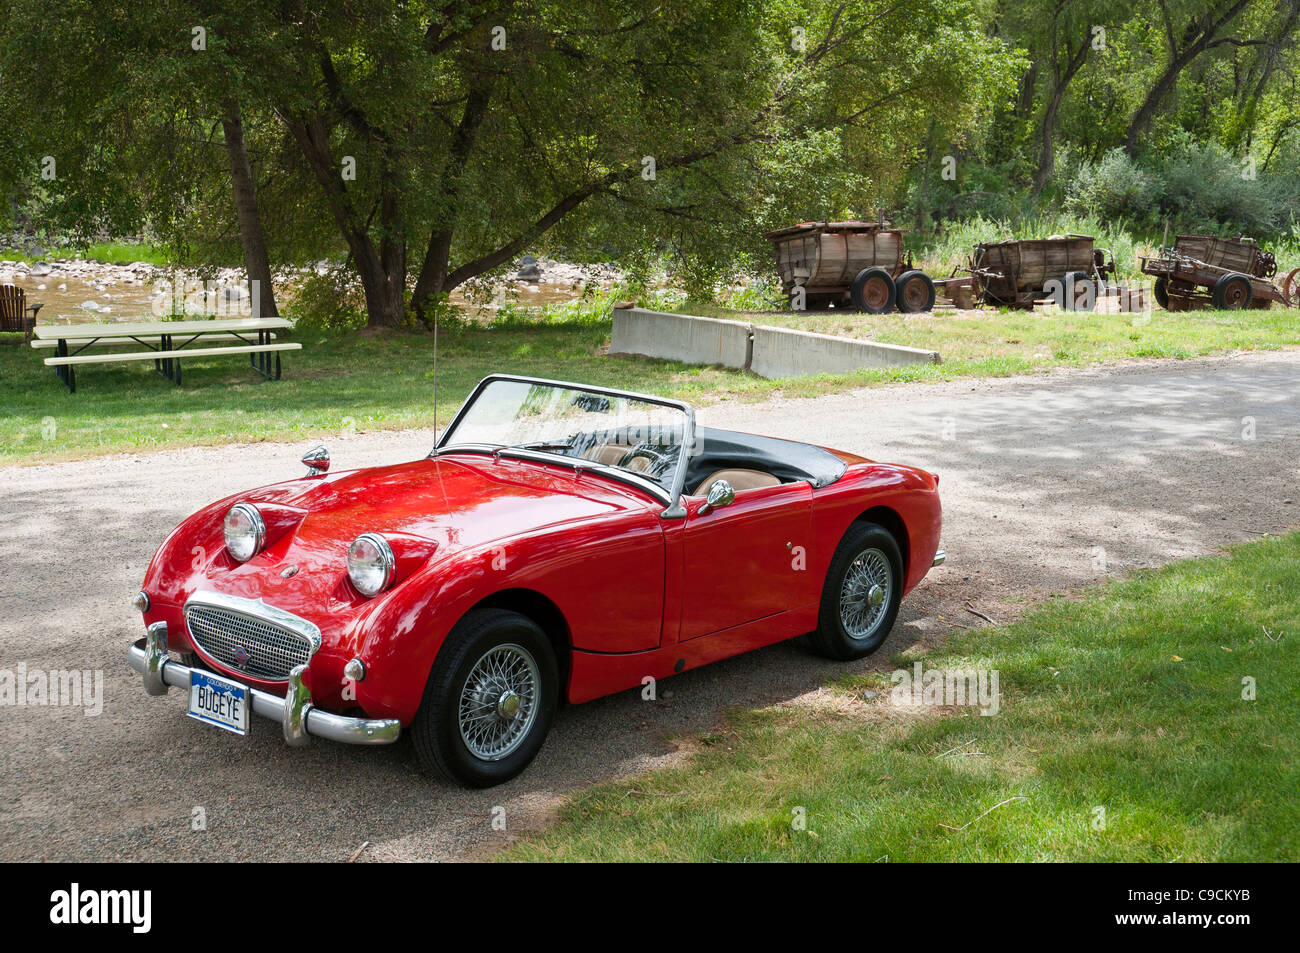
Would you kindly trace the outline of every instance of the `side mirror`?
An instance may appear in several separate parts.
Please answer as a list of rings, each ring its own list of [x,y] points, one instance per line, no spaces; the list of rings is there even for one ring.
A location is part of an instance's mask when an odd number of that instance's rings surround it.
[[[724,480],[718,479],[711,484],[708,491],[705,504],[698,511],[698,515],[705,515],[712,510],[732,504],[735,498],[735,491],[731,484]]]
[[[307,453],[300,461],[308,467],[308,477],[326,474],[330,466],[330,458],[327,449],[322,445]]]

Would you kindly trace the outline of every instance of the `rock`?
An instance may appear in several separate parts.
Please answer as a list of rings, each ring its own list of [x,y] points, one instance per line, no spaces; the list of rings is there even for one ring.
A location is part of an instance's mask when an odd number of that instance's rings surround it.
[[[40,277],[46,276],[50,274],[52,270],[51,266],[47,262],[41,261],[33,265],[31,272],[33,276]]]
[[[91,300],[87,300],[82,302],[79,306],[82,309],[90,311],[98,311],[99,307],[98,302]]]

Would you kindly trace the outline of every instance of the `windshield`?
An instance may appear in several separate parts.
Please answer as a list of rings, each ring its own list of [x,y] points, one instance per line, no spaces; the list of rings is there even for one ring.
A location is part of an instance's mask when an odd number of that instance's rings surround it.
[[[470,444],[543,452],[617,468],[654,482],[666,490],[673,491],[684,437],[688,430],[689,412],[680,404],[571,384],[512,378],[489,378],[476,392],[438,442],[438,448]]]

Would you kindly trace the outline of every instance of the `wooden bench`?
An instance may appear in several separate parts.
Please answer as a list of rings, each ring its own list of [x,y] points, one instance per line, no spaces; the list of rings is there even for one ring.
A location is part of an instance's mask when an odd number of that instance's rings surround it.
[[[301,343],[278,343],[270,344],[183,349],[162,351],[124,352],[103,352],[44,358],[44,364],[53,367],[68,367],[80,365],[153,360],[162,372],[178,384],[182,383],[181,359],[211,357],[233,354],[250,354],[252,366],[270,377],[269,365],[259,366],[256,355],[275,354],[275,366],[274,379],[279,379],[281,374],[279,352],[302,349]],[[75,377],[70,376],[70,389],[75,391]]]

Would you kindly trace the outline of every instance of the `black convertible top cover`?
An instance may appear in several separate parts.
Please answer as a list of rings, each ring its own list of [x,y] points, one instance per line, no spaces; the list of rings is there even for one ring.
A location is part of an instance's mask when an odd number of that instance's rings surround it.
[[[848,467],[841,459],[824,449],[805,443],[712,428],[701,427],[696,430],[697,451],[689,460],[685,484],[688,493],[706,477],[718,470],[729,468],[753,469],[767,472],[784,482],[807,480],[815,487],[823,487],[839,479]]]

